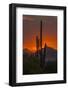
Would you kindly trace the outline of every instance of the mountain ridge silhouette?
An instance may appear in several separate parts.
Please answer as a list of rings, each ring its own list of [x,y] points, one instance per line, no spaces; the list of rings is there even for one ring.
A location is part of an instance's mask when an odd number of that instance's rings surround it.
[[[45,56],[46,61],[56,61],[57,57],[57,50],[53,48],[46,46],[46,58]],[[32,55],[36,54],[36,52],[34,53],[28,49],[26,47],[23,51],[24,55],[29,56],[27,55]],[[42,56],[44,52],[43,53],[44,49],[43,47],[42,50]],[[37,52],[40,53],[40,50]]]

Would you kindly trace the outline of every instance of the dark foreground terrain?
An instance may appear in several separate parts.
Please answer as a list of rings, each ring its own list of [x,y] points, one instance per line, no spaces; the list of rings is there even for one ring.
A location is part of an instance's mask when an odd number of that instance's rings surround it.
[[[54,50],[50,48],[47,48],[46,51],[47,51],[46,54],[45,63],[43,69],[40,65],[40,59],[37,57],[33,55],[27,54],[29,53],[24,53],[23,58],[23,73],[24,75],[35,74],[44,74],[53,73],[57,73],[57,52]]]
[[[54,62],[46,62],[46,64],[44,68],[41,68],[40,65],[40,60],[36,59],[38,58],[32,57],[30,57],[24,60],[23,70],[23,74],[37,74],[50,73],[57,73],[57,62],[56,61]]]

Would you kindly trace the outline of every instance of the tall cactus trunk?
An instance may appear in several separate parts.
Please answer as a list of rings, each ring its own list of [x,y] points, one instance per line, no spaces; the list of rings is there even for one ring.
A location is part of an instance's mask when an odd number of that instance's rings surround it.
[[[43,67],[42,56],[42,20],[40,23],[40,66]]]

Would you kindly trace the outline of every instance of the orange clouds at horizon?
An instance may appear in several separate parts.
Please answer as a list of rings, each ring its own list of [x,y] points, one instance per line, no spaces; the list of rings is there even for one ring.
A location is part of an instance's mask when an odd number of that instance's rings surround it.
[[[47,47],[49,47],[57,50],[57,46],[56,43],[52,43],[52,41],[47,41],[49,40],[45,41],[47,42],[43,41],[42,46],[43,49],[46,42]],[[33,52],[37,51],[36,50],[36,44],[33,44],[29,45],[25,45],[24,49],[27,49]]]
[[[51,38],[48,39],[48,37],[46,38],[44,38],[42,42],[42,47],[43,49],[46,42],[47,47],[49,47],[57,50],[57,42],[54,42],[54,39],[56,38],[51,39],[53,38],[49,39]],[[24,50],[26,48],[31,51],[34,52],[36,51],[36,43],[34,38],[30,44],[30,41],[27,42],[29,43],[24,45]]]

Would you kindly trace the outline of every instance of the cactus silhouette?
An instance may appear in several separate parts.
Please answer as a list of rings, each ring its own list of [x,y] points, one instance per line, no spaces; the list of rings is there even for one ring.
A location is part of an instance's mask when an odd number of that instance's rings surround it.
[[[38,57],[40,54],[40,65],[42,69],[45,65],[45,61],[46,53],[46,44],[45,42],[43,53],[42,52],[42,21],[40,21],[40,40],[37,35],[36,37],[36,56]],[[39,51],[40,48],[40,53]]]
[[[40,66],[43,67],[42,55],[42,21],[40,21]]]
[[[46,42],[44,48],[44,52],[42,54],[42,20],[40,23],[40,66],[43,68],[45,66],[45,62],[46,52]]]

